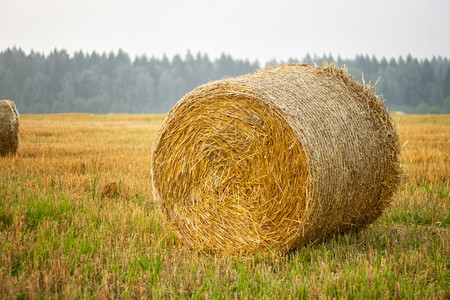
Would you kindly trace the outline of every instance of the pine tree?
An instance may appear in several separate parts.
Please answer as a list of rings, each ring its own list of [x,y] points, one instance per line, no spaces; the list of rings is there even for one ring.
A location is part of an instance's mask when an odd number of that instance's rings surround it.
[[[444,97],[446,97],[450,96],[450,66],[449,66],[446,74],[444,80],[443,87]]]

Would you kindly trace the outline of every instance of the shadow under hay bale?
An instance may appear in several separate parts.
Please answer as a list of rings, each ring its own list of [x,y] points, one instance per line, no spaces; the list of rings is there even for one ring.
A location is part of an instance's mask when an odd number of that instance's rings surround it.
[[[19,114],[13,101],[9,100],[0,100],[0,156],[5,156],[9,154],[14,154],[17,152],[19,145]]]
[[[211,82],[197,88],[183,97],[169,113],[154,143],[151,168],[154,197],[167,221],[182,240],[195,249],[233,253],[267,249],[284,252],[306,242],[370,224],[380,215],[389,203],[399,183],[401,171],[399,163],[400,144],[394,126],[383,104],[368,85],[360,85],[343,70],[334,66],[283,65],[243,76]]]

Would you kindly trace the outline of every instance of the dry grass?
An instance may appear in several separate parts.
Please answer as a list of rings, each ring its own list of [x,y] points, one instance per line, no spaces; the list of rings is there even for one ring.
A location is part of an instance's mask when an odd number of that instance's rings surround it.
[[[425,183],[446,182],[450,181],[450,153],[448,145],[450,137],[449,126],[450,128],[450,119],[446,116],[435,115],[431,116],[416,115],[418,116],[394,116],[394,120],[398,125],[398,130],[401,136],[401,144],[404,145],[402,152],[402,161],[405,165],[405,171],[408,175],[408,181],[417,184]]]
[[[369,86],[359,84],[342,69],[334,66],[315,67],[307,65],[283,65],[243,76],[211,82],[197,88],[183,97],[170,112],[156,139],[152,161],[154,197],[178,236],[194,249],[222,251],[228,253],[266,249],[285,252],[301,244],[337,233],[365,226],[373,222],[390,202],[400,180],[399,154],[400,148],[398,138],[387,111]]]
[[[10,170],[9,175],[13,177],[16,172],[27,172],[44,175],[39,180],[62,180],[66,191],[77,194],[81,191],[91,188],[92,175],[94,171],[109,175],[99,177],[100,188],[113,182],[120,183],[128,196],[139,191],[141,193],[150,193],[150,188],[147,183],[149,179],[149,169],[142,166],[151,164],[148,152],[158,124],[151,124],[156,121],[150,117],[130,116],[126,115],[102,116],[75,114],[61,114],[49,116],[24,116],[24,123],[22,127],[21,138],[26,143],[18,156],[9,161]],[[156,120],[162,120],[162,116],[155,116]]]
[[[161,219],[153,203],[149,172],[151,146],[164,117],[157,115],[98,115],[68,114],[64,115],[22,115],[20,137],[23,145],[16,156],[0,157],[0,299],[30,298],[276,298],[402,298],[449,299],[450,216],[449,163],[450,116],[395,116],[402,144],[408,139],[401,158],[410,176],[395,196],[393,203],[376,222],[364,230],[331,237],[324,242],[310,243],[286,255],[255,254],[226,256],[194,253],[183,247]]]

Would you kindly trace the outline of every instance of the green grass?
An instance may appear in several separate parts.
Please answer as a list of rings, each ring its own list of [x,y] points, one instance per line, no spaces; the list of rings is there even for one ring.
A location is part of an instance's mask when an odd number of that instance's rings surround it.
[[[450,197],[449,188],[445,185],[438,185],[432,186],[426,183],[423,183],[418,186],[408,185],[400,193],[403,198],[404,196],[404,201],[397,203],[395,209],[388,210],[385,216],[381,219],[387,224],[399,224],[425,226],[447,227],[447,230],[450,226],[450,212],[447,208]]]
[[[97,298],[104,294],[110,297],[193,298],[292,298],[301,299],[321,297],[355,299],[392,298],[444,298],[449,296],[449,250],[448,213],[423,204],[416,197],[424,192],[431,201],[447,201],[437,189],[428,190],[426,186],[406,187],[400,194],[408,200],[389,211],[373,225],[357,232],[351,232],[306,245],[286,255],[257,254],[249,256],[242,255],[228,256],[195,253],[181,247],[173,234],[168,235],[152,204],[119,197],[113,202],[107,202],[98,195],[87,191],[83,198],[68,196],[64,191],[50,190],[36,194],[11,194],[0,204],[1,240],[0,246],[3,298],[49,297],[56,294],[80,298]],[[13,182],[12,189],[26,191],[19,181]],[[26,288],[31,279],[37,286],[32,293]],[[19,284],[5,286],[5,279],[13,279]],[[118,216],[116,210],[123,210]]]

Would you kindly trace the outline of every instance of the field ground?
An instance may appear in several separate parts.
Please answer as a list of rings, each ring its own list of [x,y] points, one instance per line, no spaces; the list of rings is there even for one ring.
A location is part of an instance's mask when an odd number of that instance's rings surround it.
[[[226,256],[196,253],[184,248],[160,217],[152,201],[149,170],[151,144],[165,116],[159,115],[110,115],[63,114],[59,115],[22,115],[20,129],[22,144],[17,156],[0,158],[0,298],[207,298],[343,298],[356,299],[379,298],[450,298],[450,116],[394,116],[403,145],[402,160],[407,175],[390,208],[372,225],[358,232],[352,232],[309,244],[287,255],[262,254]]]

